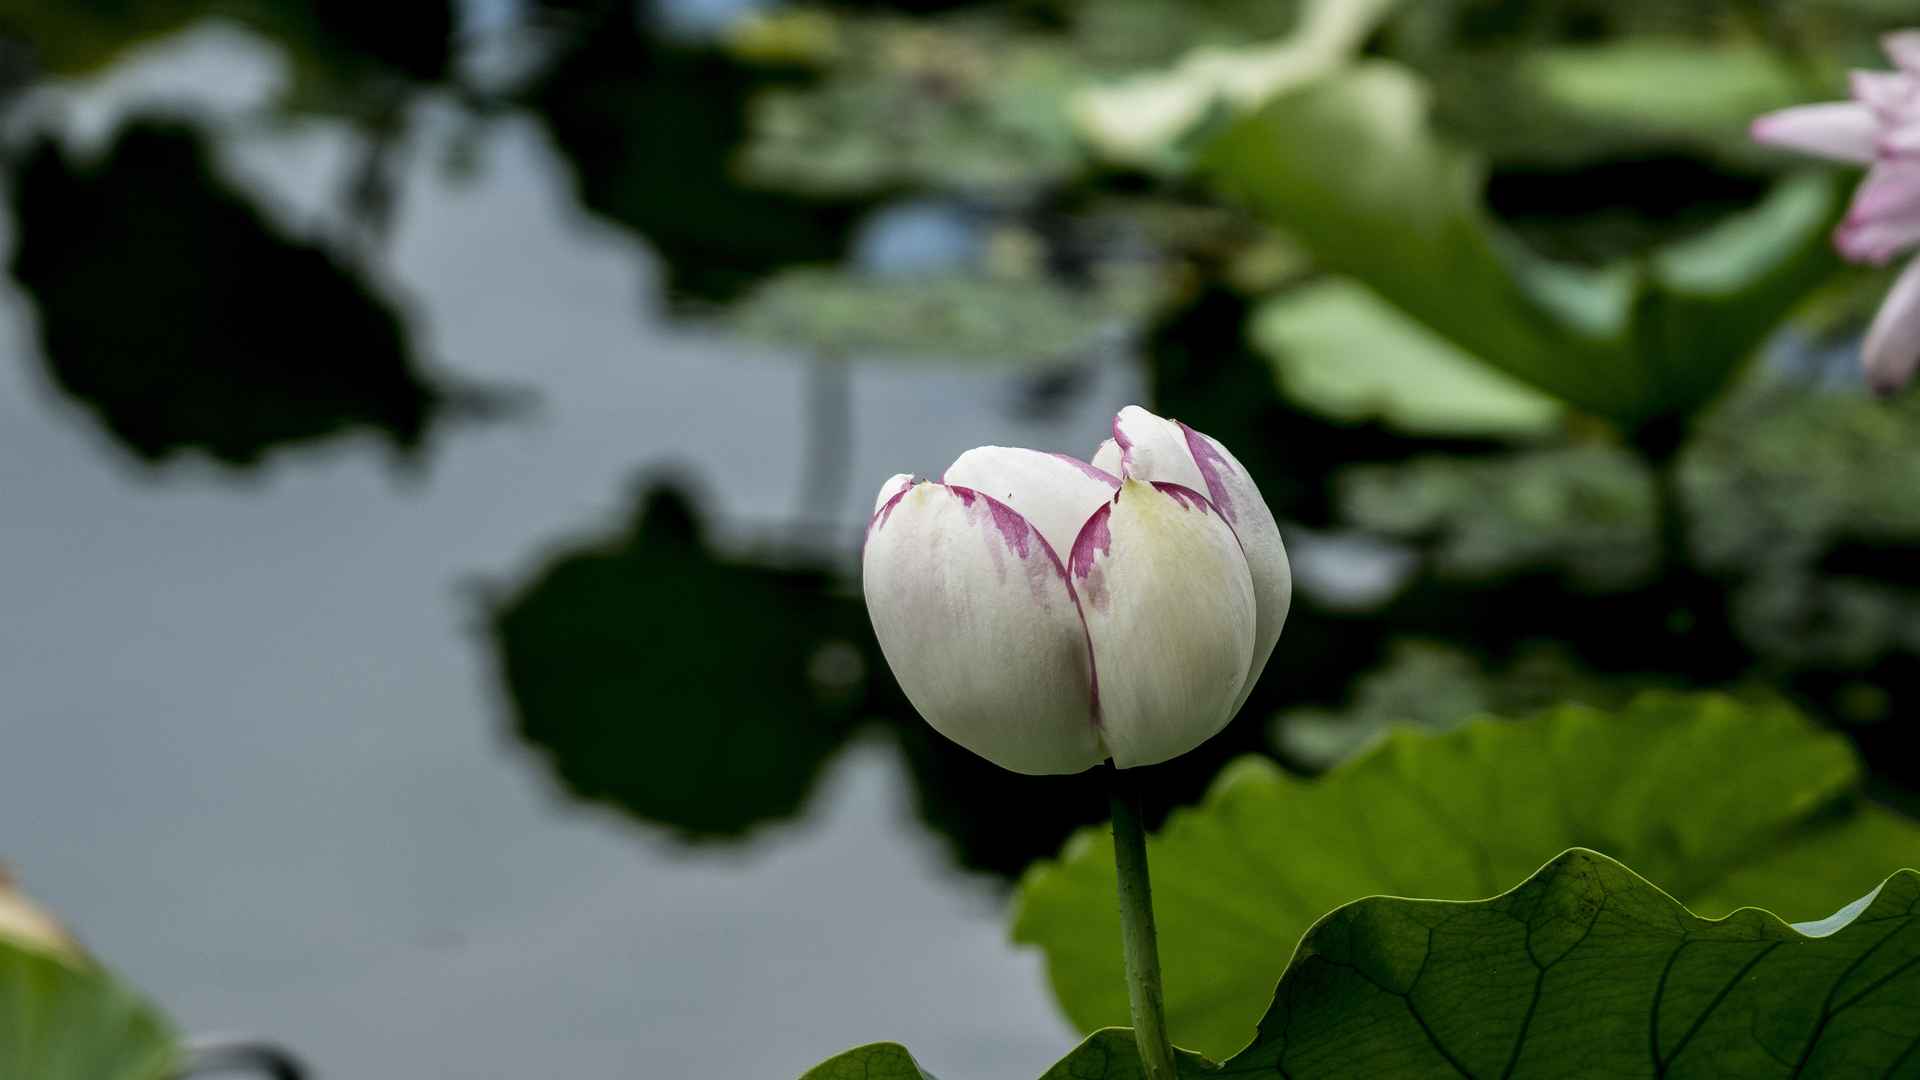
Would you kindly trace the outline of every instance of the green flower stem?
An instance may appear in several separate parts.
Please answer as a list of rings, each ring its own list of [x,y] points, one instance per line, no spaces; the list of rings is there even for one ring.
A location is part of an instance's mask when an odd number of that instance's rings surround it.
[[[1165,1024],[1162,988],[1144,828],[1141,821],[1139,793],[1125,770],[1109,768],[1112,780],[1111,805],[1123,947],[1133,1029],[1147,1080],[1176,1080],[1174,1055]]]

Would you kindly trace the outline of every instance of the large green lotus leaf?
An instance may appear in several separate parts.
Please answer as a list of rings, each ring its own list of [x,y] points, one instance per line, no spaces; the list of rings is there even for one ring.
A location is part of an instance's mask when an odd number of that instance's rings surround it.
[[[166,1080],[180,1065],[179,1043],[167,1020],[145,1000],[88,959],[51,917],[13,890],[0,869],[0,1077],[39,1080]]]
[[[1825,919],[1790,925],[1768,911],[1746,906],[1719,920],[1703,918],[1618,862],[1588,849],[1564,851],[1508,893],[1476,902],[1370,897],[1342,906],[1315,924],[1293,953],[1251,1044],[1220,1067],[1185,1052],[1177,1063],[1181,1077],[1298,1077],[1391,1080],[1451,1076],[1656,1078],[1913,1077],[1920,1059],[1920,873],[1904,869]],[[1142,1074],[1129,1031],[1097,1031],[1040,1080],[1134,1080]],[[931,1080],[897,1044],[878,1044],[849,1051],[807,1073],[803,1080]]]
[[[1860,767],[1848,745],[1782,704],[1744,704],[1723,696],[1653,693],[1614,713],[1569,705],[1520,724],[1483,720],[1442,735],[1392,733],[1372,750],[1315,781],[1296,780],[1264,759],[1247,758],[1226,770],[1200,807],[1175,813],[1150,844],[1170,1029],[1180,1043],[1218,1058],[1246,1045],[1282,963],[1314,920],[1345,903],[1376,894],[1464,899],[1491,896],[1571,845],[1612,851],[1702,914],[1722,914],[1738,903],[1755,903],[1799,920],[1832,911],[1895,865],[1920,863],[1920,828],[1859,798]],[[1077,833],[1058,861],[1031,868],[1016,897],[1015,940],[1044,948],[1052,987],[1071,1021],[1086,1031],[1125,1021],[1129,1015],[1122,976],[1110,841],[1103,829]]]
[[[1348,422],[1378,420],[1391,427],[1416,434],[1447,435],[1535,436],[1552,431],[1565,411],[1557,401],[1476,360],[1353,281],[1334,278],[1283,293],[1261,304],[1250,326],[1250,339],[1267,355],[1287,396],[1325,415]]]
[[[1838,201],[1828,182],[1807,178],[1783,183],[1757,207],[1645,261],[1592,272],[1532,257],[1499,230],[1480,203],[1485,167],[1477,157],[1437,137],[1428,121],[1429,88],[1418,76],[1388,61],[1353,66],[1278,96],[1255,114],[1228,127],[1201,155],[1201,171],[1220,191],[1302,242],[1326,267],[1350,275],[1463,351],[1539,389],[1631,428],[1698,409],[1714,396],[1796,301],[1833,271],[1826,233]]]
[[[1920,875],[1905,869],[1826,920],[1791,926],[1767,911],[1745,907],[1718,921],[1700,917],[1624,866],[1590,850],[1564,852],[1510,893],[1475,903],[1374,897],[1343,907],[1316,924],[1293,956],[1253,1045],[1227,1063],[1221,1075],[1394,1078],[1446,1076],[1719,1077],[1911,1077],[1920,1067],[1920,917]]]

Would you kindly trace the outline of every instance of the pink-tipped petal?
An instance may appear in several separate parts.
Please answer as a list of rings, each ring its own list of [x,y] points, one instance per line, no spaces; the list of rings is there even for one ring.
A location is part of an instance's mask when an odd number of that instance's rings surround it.
[[[1030,774],[1075,773],[1102,762],[1108,755],[1095,720],[1087,629],[1063,565],[1042,534],[1005,502],[965,487],[923,482],[896,494],[870,531],[863,557],[863,591],[880,646],[903,691],[923,717],[941,734],[1009,770]]]
[[[1113,501],[1088,520],[1071,553],[1071,573],[1080,597],[1098,673],[1102,738],[1116,766],[1132,767],[1165,761],[1193,749],[1224,727],[1234,714],[1253,656],[1256,616],[1254,586],[1238,541],[1225,520],[1198,490],[1174,484],[1151,484],[1129,477]]]
[[[1251,667],[1234,709],[1236,713],[1252,692],[1279,639],[1289,611],[1292,592],[1290,565],[1277,523],[1246,468],[1218,441],[1181,423],[1192,457],[1205,480],[1204,492],[1232,526],[1241,545],[1252,578],[1257,606],[1256,638]]]
[[[1902,271],[1883,302],[1870,327],[1863,346],[1863,363],[1869,384],[1879,393],[1890,394],[1906,386],[1920,366],[1920,259],[1915,259]]]
[[[1137,406],[1127,406],[1118,413],[1113,422],[1113,435],[1122,457],[1122,474],[1149,481],[1172,483],[1202,491],[1206,490],[1205,479],[1191,455],[1182,426]]]
[[[1881,159],[1892,159],[1898,162],[1920,161],[1920,118],[1915,121],[1893,126],[1884,130],[1879,137],[1876,148]]]
[[[1834,234],[1836,245],[1844,256],[1854,261],[1883,264],[1902,251],[1920,243],[1920,161],[1882,161],[1874,166],[1856,192],[1845,218]]]
[[[876,498],[873,509],[873,513],[877,514],[897,495],[913,485],[914,477],[910,474],[896,474],[887,480],[882,486]]]
[[[1122,453],[1118,444],[1114,439],[1109,438],[1101,442],[1090,460],[1094,466],[1116,477],[1120,476],[1124,466]]]
[[[1755,120],[1750,129],[1752,137],[1761,143],[1832,159],[1865,164],[1874,160],[1875,140],[1880,124],[1869,106],[1858,102],[1836,102],[1792,107],[1764,115]]]
[[[1893,218],[1863,222],[1844,222],[1835,230],[1834,241],[1842,256],[1850,261],[1879,266],[1886,265],[1903,252],[1920,245],[1920,218]]]
[[[1884,34],[1881,39],[1882,50],[1896,66],[1909,75],[1920,77],[1920,29],[1907,29]]]
[[[1029,449],[988,446],[965,451],[946,471],[942,482],[977,489],[1011,506],[1035,526],[1056,552],[1065,555],[1089,515],[1111,498],[1120,481],[1095,467],[1064,454],[1052,454]]]

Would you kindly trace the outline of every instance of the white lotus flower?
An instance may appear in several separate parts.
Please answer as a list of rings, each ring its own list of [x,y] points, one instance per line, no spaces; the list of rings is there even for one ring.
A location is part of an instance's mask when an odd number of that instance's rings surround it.
[[[1853,100],[1787,108],[1758,118],[1751,128],[1758,141],[1830,159],[1871,166],[1834,237],[1837,249],[1850,261],[1879,265],[1920,246],[1920,29],[1887,34],[1882,44],[1896,71],[1855,71],[1851,81]],[[1883,393],[1903,387],[1920,367],[1920,258],[1903,269],[1874,319],[1863,347],[1863,363],[1870,382]]]
[[[1013,771],[1032,774],[1077,773],[1110,758],[1121,768],[1158,763],[1191,750],[1224,727],[1248,697],[1280,634],[1292,594],[1288,561],[1273,516],[1242,465],[1217,440],[1137,407],[1127,407],[1091,463],[1062,454],[987,445],[963,453],[936,483],[895,475],[880,490],[863,552],[863,589],[881,649],[907,697],[932,726],[959,744]]]

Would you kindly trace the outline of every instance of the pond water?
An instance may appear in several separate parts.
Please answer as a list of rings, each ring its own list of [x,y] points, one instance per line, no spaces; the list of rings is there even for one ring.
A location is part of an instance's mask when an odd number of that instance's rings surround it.
[[[1007,944],[1002,896],[991,882],[958,874],[910,814],[892,743],[863,742],[837,759],[802,820],[757,831],[745,845],[691,849],[606,811],[579,808],[510,736],[477,594],[524,580],[554,548],[616,527],[639,469],[671,464],[696,479],[723,537],[748,538],[792,520],[803,504],[806,370],[797,358],[662,324],[646,251],[578,211],[539,128],[510,118],[486,129],[473,177],[450,180],[431,145],[409,164],[382,274],[425,354],[452,376],[528,388],[536,405],[510,421],[440,431],[415,469],[399,469],[368,439],[280,453],[246,474],[198,461],[143,467],[50,385],[32,334],[33,310],[9,282],[0,317],[0,688],[0,858],[99,955],[154,996],[191,1032],[258,1032],[286,1043],[327,1077],[783,1077],[858,1041],[902,1039],[942,1076],[1034,1076],[1074,1042],[1046,992],[1038,957]],[[1101,368],[1043,421],[1017,409],[1018,379],[989,371],[873,363],[853,367],[852,480],[833,518],[855,539],[871,488],[895,470],[935,471],[963,447],[989,442],[1071,448],[1090,443],[1113,409],[1140,394],[1139,375],[1125,364]],[[285,76],[274,53],[246,35],[217,26],[130,56],[101,81],[61,93],[62,129],[96,137],[130,104],[186,95],[207,111],[243,111]],[[354,144],[342,130],[318,122],[251,134],[220,162],[297,226],[318,222]],[[454,127],[428,116],[428,144]]]

